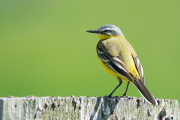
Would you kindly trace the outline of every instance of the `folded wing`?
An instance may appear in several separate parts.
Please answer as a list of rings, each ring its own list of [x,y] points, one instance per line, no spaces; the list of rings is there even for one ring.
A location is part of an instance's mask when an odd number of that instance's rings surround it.
[[[107,53],[106,53],[100,49],[97,49],[97,52],[98,56],[102,61],[103,62],[112,70],[120,75],[124,77],[130,81],[133,81],[134,80],[132,76],[130,75],[123,62],[119,56],[112,56]]]

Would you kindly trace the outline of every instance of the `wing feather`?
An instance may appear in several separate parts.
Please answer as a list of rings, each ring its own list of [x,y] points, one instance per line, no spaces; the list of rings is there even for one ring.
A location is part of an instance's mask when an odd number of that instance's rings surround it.
[[[131,81],[134,81],[133,77],[130,75],[128,71],[123,62],[119,56],[112,56],[107,53],[105,53],[102,49],[98,49],[97,47],[97,52],[98,56],[102,61],[103,62],[112,70],[122,76]]]
[[[134,61],[137,71],[138,70],[140,77],[141,80],[144,85],[145,83],[145,81],[143,69],[138,57],[136,56],[135,58],[132,54],[132,57]]]

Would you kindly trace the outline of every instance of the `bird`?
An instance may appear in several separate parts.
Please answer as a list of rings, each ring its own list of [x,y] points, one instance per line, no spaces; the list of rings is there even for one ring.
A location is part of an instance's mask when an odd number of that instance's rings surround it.
[[[114,76],[118,78],[119,83],[115,89],[110,93],[108,97],[112,97],[112,95],[116,90],[122,83],[122,79],[123,80],[127,81],[127,86],[125,92],[122,96],[127,96],[126,94],[128,89],[129,83],[130,83],[134,84],[137,89],[147,102],[154,105],[158,105],[157,101],[156,100],[151,94],[145,86],[145,79],[143,69],[139,59],[135,51],[128,41],[126,40],[124,35],[120,29],[116,26],[111,24],[107,24],[102,26],[101,25],[98,29],[92,30],[87,30],[86,32],[97,34],[99,40],[97,44],[96,50],[98,58],[100,62],[100,63],[105,70],[107,72]]]

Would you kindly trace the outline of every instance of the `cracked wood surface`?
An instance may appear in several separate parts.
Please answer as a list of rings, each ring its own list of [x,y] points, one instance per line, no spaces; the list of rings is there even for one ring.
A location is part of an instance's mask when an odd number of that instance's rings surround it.
[[[149,104],[142,98],[131,97],[127,98],[115,97],[116,98],[98,97],[87,97],[83,96],[79,97],[74,96],[68,97],[39,97],[30,96],[26,97],[16,97],[0,98],[0,120],[35,120],[33,119],[40,120],[172,120],[170,119],[176,120],[180,120],[179,104],[177,100],[161,99],[157,99],[159,105],[154,106]]]

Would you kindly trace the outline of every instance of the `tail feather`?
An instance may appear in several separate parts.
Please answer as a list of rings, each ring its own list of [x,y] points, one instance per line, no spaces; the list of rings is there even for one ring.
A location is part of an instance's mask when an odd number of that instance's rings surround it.
[[[136,87],[140,93],[145,99],[148,103],[152,103],[154,105],[158,105],[157,101],[155,99],[150,93],[143,83],[142,82],[141,80],[137,80],[139,81],[135,81],[133,82]]]

